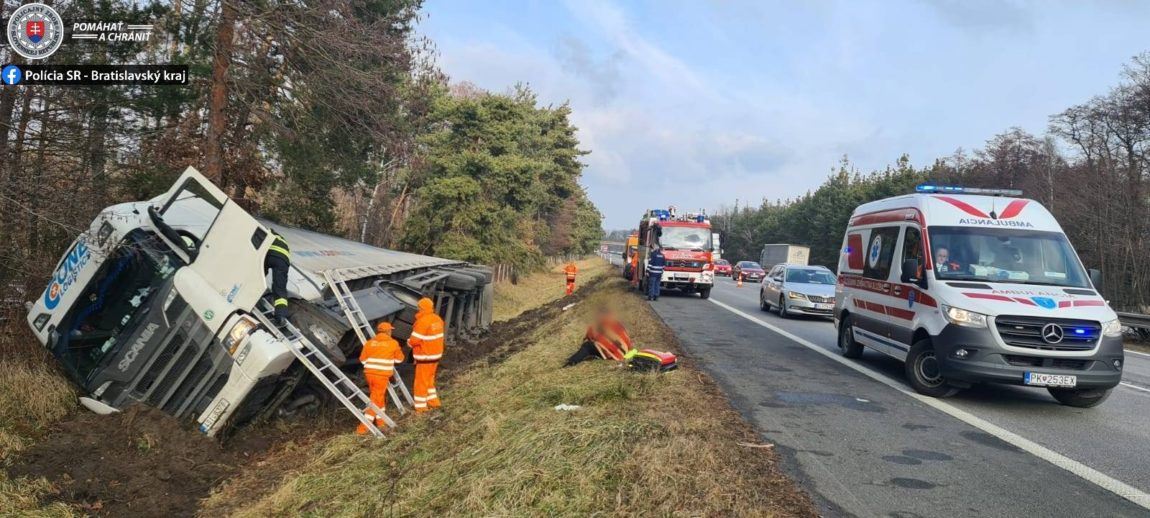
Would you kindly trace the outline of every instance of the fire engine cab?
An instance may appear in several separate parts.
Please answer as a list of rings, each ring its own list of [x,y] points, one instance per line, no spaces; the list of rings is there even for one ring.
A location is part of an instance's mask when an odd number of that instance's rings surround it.
[[[714,282],[713,242],[710,222],[703,211],[678,215],[673,206],[666,209],[651,209],[645,213],[639,224],[638,237],[638,262],[635,274],[639,276],[639,289],[645,292],[648,280],[646,269],[649,255],[654,247],[661,247],[667,263],[661,278],[661,288],[688,293],[697,293],[704,299],[708,299]]]

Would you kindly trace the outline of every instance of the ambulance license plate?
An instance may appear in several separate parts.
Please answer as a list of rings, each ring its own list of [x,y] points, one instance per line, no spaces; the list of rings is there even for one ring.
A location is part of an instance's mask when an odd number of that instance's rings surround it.
[[[1035,386],[1062,387],[1076,387],[1076,376],[1070,375],[1057,375],[1029,372],[1025,372],[1024,379],[1024,384]]]

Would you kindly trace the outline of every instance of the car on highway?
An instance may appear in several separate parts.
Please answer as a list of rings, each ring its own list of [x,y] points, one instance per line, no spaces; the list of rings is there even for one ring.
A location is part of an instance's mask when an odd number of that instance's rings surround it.
[[[865,346],[903,361],[909,382],[918,393],[941,398],[978,383],[996,383],[1045,388],[1060,404],[1086,408],[1100,404],[1121,381],[1125,361],[1121,323],[1100,292],[1101,271],[1086,270],[1055,218],[1037,201],[1017,197],[1021,191],[922,185],[917,193],[867,203],[854,209],[842,242],[834,316],[838,332],[838,346],[846,357],[858,358]]]
[[[727,260],[723,259],[716,259],[714,262],[714,271],[716,276],[726,276],[730,277],[732,273],[732,266]]]
[[[786,318],[795,315],[810,315],[830,318],[833,314],[835,298],[836,275],[827,267],[789,264],[780,264],[774,266],[768,274],[764,277],[760,286],[759,298],[760,308],[764,311],[777,310],[780,317]]]
[[[756,282],[762,279],[765,275],[765,271],[758,263],[751,261],[739,261],[732,267],[732,278],[737,280],[741,276],[744,281]]]

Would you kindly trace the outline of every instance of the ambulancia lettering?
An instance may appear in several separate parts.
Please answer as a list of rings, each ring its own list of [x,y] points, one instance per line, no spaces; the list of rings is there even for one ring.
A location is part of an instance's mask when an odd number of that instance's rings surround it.
[[[1007,220],[999,219],[967,218],[962,218],[958,221],[959,225],[982,226],[994,226],[1020,228],[1034,228],[1034,225],[1027,221]]]

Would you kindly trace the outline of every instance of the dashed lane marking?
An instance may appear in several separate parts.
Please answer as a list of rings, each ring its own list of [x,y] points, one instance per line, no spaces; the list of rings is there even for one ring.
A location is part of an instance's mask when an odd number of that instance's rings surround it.
[[[832,360],[837,362],[924,404],[943,412],[965,423],[975,427],[1102,488],[1145,508],[1150,510],[1150,495],[1134,487],[1012,432],[941,400],[924,396],[911,391],[886,376],[863,365],[850,360],[783,329],[759,319],[747,313],[712,298],[710,301],[720,307],[754,323],[771,330]]]

